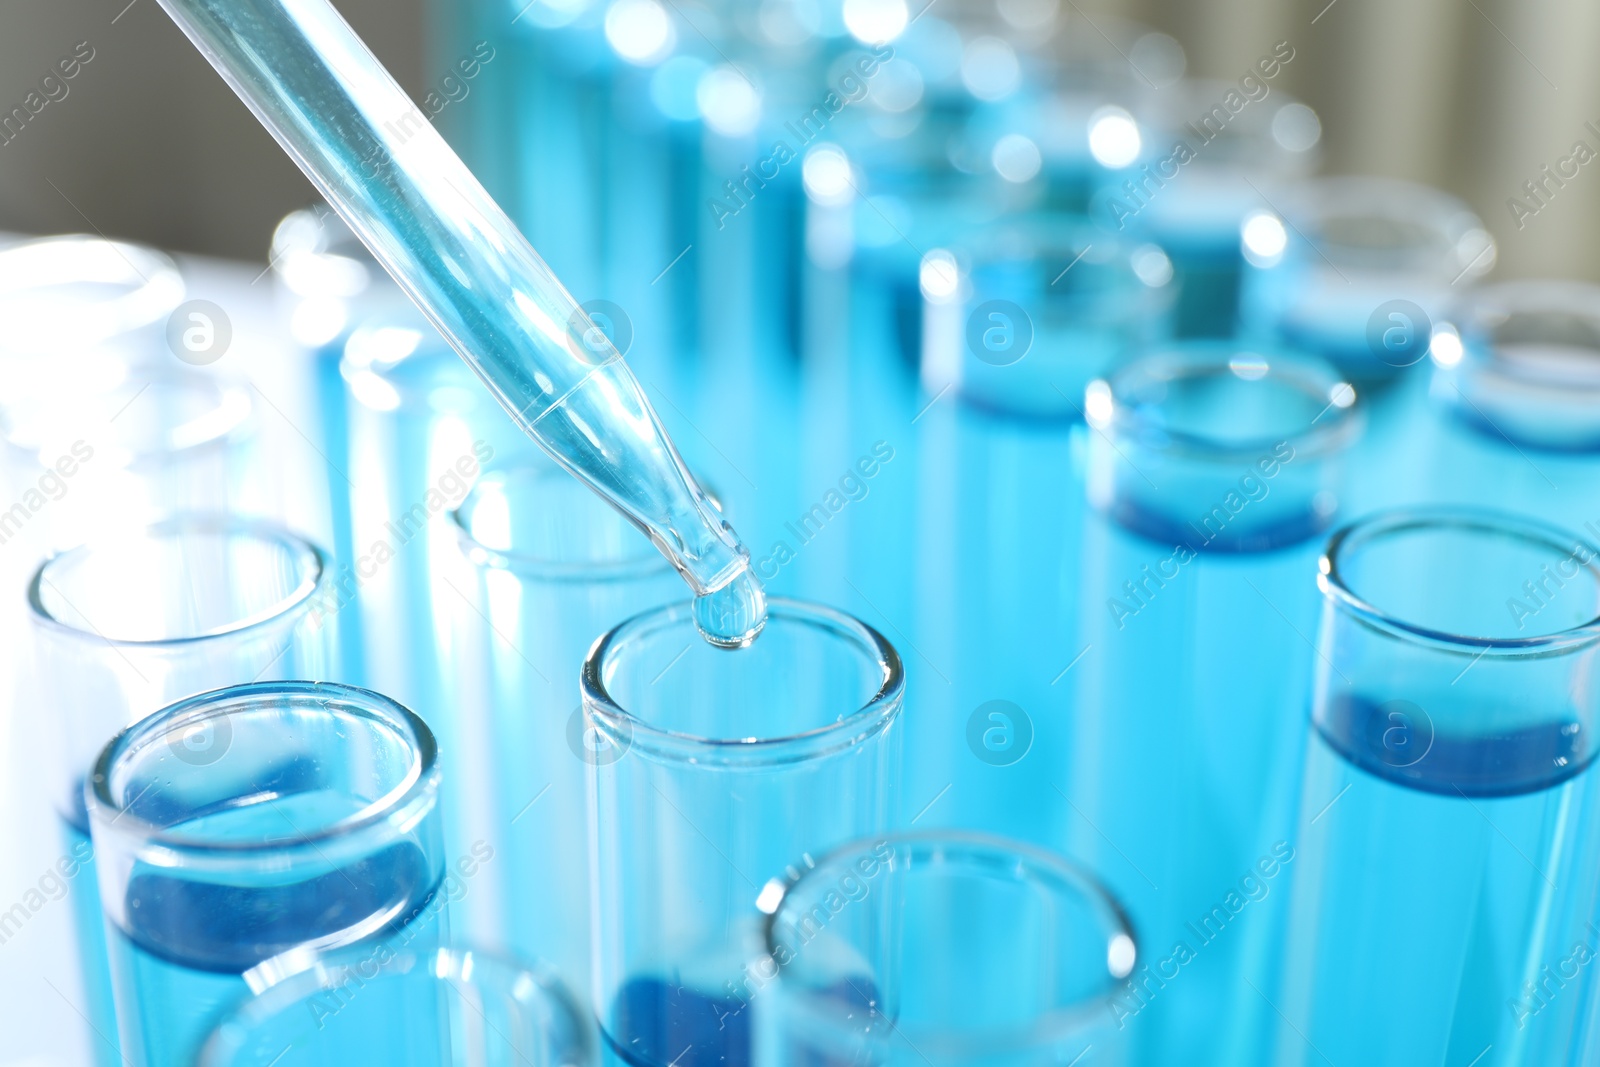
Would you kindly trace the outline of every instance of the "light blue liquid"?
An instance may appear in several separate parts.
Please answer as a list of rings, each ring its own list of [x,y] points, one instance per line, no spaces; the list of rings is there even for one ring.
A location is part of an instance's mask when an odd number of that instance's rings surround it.
[[[1560,1063],[1584,996],[1581,978],[1559,983],[1545,979],[1582,945],[1594,950],[1597,940],[1590,926],[1597,848],[1583,821],[1593,803],[1592,743],[1575,722],[1559,720],[1495,736],[1461,737],[1440,732],[1441,711],[1435,708],[1433,723],[1394,720],[1390,708],[1359,697],[1329,709],[1310,743],[1283,988],[1275,997],[1291,1027],[1278,1027],[1273,1063],[1399,1065],[1469,1063],[1491,1045],[1494,1064]],[[1535,999],[1525,982],[1545,983]]]
[[[429,950],[441,939],[443,922],[433,901],[440,882],[416,842],[402,840],[341,867],[294,881],[259,873],[232,877],[228,882],[191,880],[186,874],[136,863],[126,888],[125,927],[113,929],[109,938],[110,966],[119,1001],[123,1050],[134,1067],[167,1067],[191,1063],[207,1033],[227,1010],[250,993],[245,971],[303,945],[327,948],[370,942],[375,948]],[[352,797],[324,792],[309,792],[198,816],[173,828],[212,840],[281,840],[287,845],[299,839],[290,826],[321,826],[360,806]],[[389,1064],[405,1058],[384,1048],[376,1030],[365,1062]]]
[[[90,1028],[89,1041],[98,1067],[119,1067],[122,1063],[106,945],[106,935],[89,835],[81,826],[64,819],[62,825],[66,856],[91,856],[80,864],[76,877],[71,880],[69,890],[73,911],[85,1002],[82,1007]]]

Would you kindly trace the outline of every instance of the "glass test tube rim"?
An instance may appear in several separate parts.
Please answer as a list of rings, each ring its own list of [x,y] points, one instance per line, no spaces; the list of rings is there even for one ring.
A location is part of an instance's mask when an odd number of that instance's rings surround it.
[[[1137,964],[1142,951],[1131,919],[1112,891],[1091,872],[1052,852],[1031,844],[981,832],[954,830],[896,831],[844,844],[824,855],[805,870],[769,882],[764,897],[776,887],[779,895],[764,904],[763,947],[770,959],[782,950],[777,933],[785,903],[797,889],[838,869],[850,870],[854,861],[882,843],[909,848],[928,861],[1016,875],[1026,871],[1085,897],[1107,928],[1106,983],[1101,993],[1072,1005],[1047,1011],[1023,1031],[1009,1029],[976,1034],[918,1033],[916,1048],[932,1050],[936,1056],[957,1061],[979,1060],[996,1052],[1015,1052],[1042,1047],[1065,1038],[1109,1005],[1118,988]],[[806,1025],[820,1032],[847,1030],[846,1042],[861,1040],[860,1026],[838,1027],[839,1001],[824,996],[796,995],[788,986]],[[1113,952],[1126,951],[1126,969],[1119,977],[1109,963]],[[775,979],[781,986],[784,977],[780,966]],[[892,1036],[875,1040],[892,1041]]]
[[[206,435],[191,441],[173,443],[169,435],[158,447],[135,450],[123,447],[124,460],[120,465],[129,469],[172,462],[179,458],[219,451],[248,440],[253,434],[256,410],[247,381],[224,374],[212,374],[191,370],[130,366],[130,370],[138,371],[144,382],[124,406],[124,410],[146,389],[158,383],[213,390],[217,403],[210,411],[184,425],[193,425],[205,418],[219,416]],[[7,407],[0,403],[0,447],[49,465],[39,445],[18,440],[17,429]],[[111,390],[125,389],[133,383],[130,379]]]
[[[307,854],[325,862],[338,862],[326,848],[335,843],[360,847],[368,836],[403,833],[419,823],[437,804],[440,775],[436,737],[424,721],[401,703],[379,693],[342,683],[311,681],[255,682],[215,689],[180,700],[124,728],[102,749],[85,784],[86,803],[94,833],[114,836],[133,845],[126,851],[155,866],[231,870],[254,861],[276,869],[284,856]],[[181,731],[236,712],[289,702],[341,711],[385,724],[403,740],[413,757],[403,778],[392,788],[357,811],[289,840],[212,840],[171,832],[169,828],[144,820],[112,797],[113,769],[123,759]]]
[[[1220,462],[1253,462],[1263,451],[1286,441],[1295,447],[1297,455],[1314,458],[1336,453],[1351,443],[1364,426],[1364,410],[1353,387],[1326,360],[1275,346],[1257,346],[1231,341],[1197,341],[1153,350],[1114,372],[1109,378],[1089,385],[1091,397],[1098,389],[1109,401],[1109,413],[1097,413],[1092,403],[1086,405],[1091,424],[1111,431],[1117,439],[1132,439],[1150,450]],[[1228,375],[1252,382],[1274,381],[1328,406],[1326,411],[1309,427],[1297,434],[1242,441],[1222,441],[1157,425],[1129,401],[1143,390],[1165,388],[1175,382]],[[1266,371],[1253,377],[1241,374],[1238,368],[1245,359],[1265,363]]]
[[[129,531],[108,534],[52,554],[35,568],[26,587],[30,617],[36,625],[70,637],[88,637],[112,647],[183,648],[201,642],[240,638],[281,624],[294,625],[319,597],[319,593],[331,585],[333,574],[330,556],[315,543],[272,521],[227,513],[196,512],[179,514]],[[88,631],[56,616],[44,605],[42,588],[52,567],[131,537],[155,539],[172,532],[214,534],[252,538],[284,548],[305,567],[305,575],[293,591],[270,608],[203,633],[161,638],[134,638],[109,636],[96,629]]]
[[[572,1036],[562,1056],[549,1067],[585,1067],[593,1061],[592,1041],[584,1014],[564,980],[547,964],[458,944],[423,952],[403,950],[378,961],[371,946],[359,944],[320,954],[304,968],[268,985],[231,1007],[205,1040],[196,1067],[231,1067],[242,1035],[235,1036],[238,1030],[247,1031],[319,994],[341,988],[351,969],[363,985],[385,977],[410,975],[418,966],[425,967],[425,974],[451,985],[482,986],[488,983],[522,1005],[541,1005],[546,1016],[563,1016]],[[375,965],[376,974],[364,978],[358,969]]]
[[[1582,566],[1600,583],[1600,549],[1550,523],[1501,510],[1443,505],[1388,509],[1352,522],[1332,533],[1318,563],[1318,586],[1329,603],[1371,629],[1400,640],[1469,657],[1530,658],[1574,653],[1600,642],[1600,614],[1580,624],[1547,634],[1520,637],[1487,637],[1452,633],[1414,624],[1374,605],[1351,588],[1340,565],[1341,556],[1383,536],[1421,529],[1466,529],[1532,542],[1555,552],[1555,558],[1570,558],[1575,546],[1584,546],[1593,556]]]
[[[1441,278],[1452,285],[1482,277],[1495,265],[1499,248],[1480,217],[1462,199],[1430,185],[1400,179],[1365,175],[1336,175],[1309,179],[1287,188],[1279,199],[1277,212],[1298,236],[1318,252],[1306,261],[1315,269],[1326,267],[1380,277],[1391,274],[1407,275],[1418,271]],[[1401,249],[1406,261],[1386,264],[1346,262],[1337,268],[1325,258],[1324,224],[1328,219],[1351,215],[1377,218],[1430,232],[1450,252],[1448,261],[1440,257],[1418,257],[1414,248]],[[1433,270],[1422,264],[1432,262]]]
[[[529,475],[541,482],[548,480],[562,484],[573,482],[571,475],[558,467],[544,465],[536,461],[521,461],[486,468],[459,505],[448,513],[462,552],[475,567],[490,570],[505,571],[521,577],[556,583],[597,583],[624,582],[674,573],[668,560],[645,537],[636,538],[641,551],[634,557],[599,561],[567,561],[510,548],[498,548],[485,544],[471,529],[471,512],[483,487],[496,475],[503,477]],[[720,510],[713,490],[697,477],[707,498]]]
[[[1553,378],[1531,377],[1519,368],[1505,364],[1500,347],[1487,336],[1496,327],[1515,315],[1562,314],[1587,319],[1600,332],[1600,285],[1568,279],[1519,279],[1475,287],[1448,312],[1448,321],[1463,339],[1461,358],[1457,364],[1439,369],[1470,368],[1512,379],[1520,385],[1557,391],[1565,395],[1578,391],[1589,394],[1600,393],[1600,378],[1557,380]]]
[[[663,629],[681,625],[694,640],[703,641],[695,627],[692,601],[673,602],[635,615],[597,638],[584,660],[579,684],[585,713],[613,742],[630,752],[637,751],[667,760],[716,768],[757,769],[818,758],[853,747],[890,727],[902,709],[905,683],[902,661],[896,649],[874,627],[848,614],[817,603],[774,596],[768,600],[768,627],[783,619],[821,629],[852,642],[871,657],[884,678],[876,692],[855,712],[820,727],[780,737],[713,738],[658,728],[621,707],[609,694],[603,664],[633,641],[644,639]]]
[[[63,257],[92,247],[108,249],[140,279],[138,285],[124,275],[128,293],[111,301],[85,301],[83,317],[75,317],[76,329],[82,329],[91,309],[102,309],[104,322],[98,329],[86,330],[85,336],[108,340],[118,334],[137,330],[154,324],[172,312],[183,300],[186,290],[180,269],[172,258],[160,250],[136,243],[112,240],[100,236],[79,233],[54,235],[25,240],[0,248],[0,274],[8,267],[7,260],[22,260],[26,269],[30,259],[48,258],[59,250]],[[90,276],[82,273],[71,276],[63,274],[19,287],[30,290],[78,282],[116,284],[118,279],[104,275]],[[33,263],[30,272],[36,279],[39,264]]]

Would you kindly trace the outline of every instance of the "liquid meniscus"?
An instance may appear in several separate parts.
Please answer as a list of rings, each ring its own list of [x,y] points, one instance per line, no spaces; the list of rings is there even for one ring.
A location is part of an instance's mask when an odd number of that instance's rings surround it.
[[[736,649],[748,647],[757,637],[767,621],[766,597],[759,583],[750,570],[746,569],[730,582],[715,591],[694,598],[693,615],[697,629],[706,640],[719,648]]]

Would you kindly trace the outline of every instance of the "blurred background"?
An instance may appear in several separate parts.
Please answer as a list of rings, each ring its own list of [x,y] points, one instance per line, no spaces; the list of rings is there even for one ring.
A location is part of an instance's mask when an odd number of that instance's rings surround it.
[[[1600,246],[1588,238],[1600,221],[1600,181],[1584,171],[1535,215],[1518,220],[1506,203],[1586,135],[1585,122],[1600,121],[1600,71],[1592,61],[1592,43],[1600,37],[1600,6],[1578,0],[1410,0],[1382,5],[1365,0],[1134,0],[1067,3],[1060,5],[1088,16],[1122,16],[1164,31],[1184,43],[1190,76],[1237,79],[1273,41],[1289,40],[1297,52],[1279,84],[1317,110],[1323,124],[1322,173],[1362,173],[1411,179],[1451,191],[1471,204],[1500,243],[1497,277],[1563,275],[1600,281]],[[263,260],[276,221],[313,198],[309,186],[152,0],[59,0],[53,3],[9,3],[0,18],[0,105],[16,107],[55,60],[86,40],[96,56],[63,99],[0,150],[0,229],[40,233],[97,230],[181,251]],[[432,75],[457,61],[449,31],[429,32],[472,5],[433,0],[343,0],[337,6],[415,99],[425,94]],[[484,99],[502,91],[513,65],[488,65],[476,90]],[[438,123],[452,142],[470,117],[446,112]],[[974,0],[936,0],[941,18],[956,18]],[[495,44],[488,19],[482,37]]]

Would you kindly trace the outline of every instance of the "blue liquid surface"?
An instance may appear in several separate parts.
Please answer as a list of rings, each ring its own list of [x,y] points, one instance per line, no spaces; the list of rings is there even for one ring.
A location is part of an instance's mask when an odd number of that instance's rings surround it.
[[[1452,796],[1499,797],[1535,792],[1560,784],[1583,770],[1594,757],[1593,749],[1579,722],[1557,721],[1489,733],[1453,737],[1419,708],[1405,702],[1378,703],[1358,696],[1334,705],[1316,726],[1323,739],[1337,752],[1361,770],[1406,787]]]
[[[383,939],[394,947],[432,948],[440,929],[439,909],[430,905],[440,885],[420,847],[409,841],[402,841],[336,869],[293,882],[274,881],[271,875],[239,876],[230,884],[198,881],[136,864],[126,890],[125,928],[113,929],[109,942],[110,967],[118,994],[124,1051],[133,1065],[187,1064],[220,1016],[249,992],[243,972],[299,945],[330,948]],[[203,816],[183,827],[212,839],[282,836],[284,811],[296,825],[317,825],[326,818],[319,813],[352,804],[349,798],[308,792],[260,805]],[[392,1062],[378,1054],[372,1063]]]

